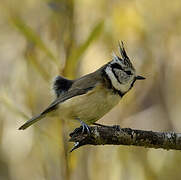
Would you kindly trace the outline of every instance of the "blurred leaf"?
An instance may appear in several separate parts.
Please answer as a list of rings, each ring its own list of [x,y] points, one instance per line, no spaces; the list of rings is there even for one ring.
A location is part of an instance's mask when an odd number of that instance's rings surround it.
[[[38,34],[29,26],[18,16],[13,16],[15,17],[10,17],[10,21],[21,33],[27,40],[34,44],[41,50],[51,59],[52,59],[57,66],[59,66],[58,60],[56,58],[51,51],[42,40]]]
[[[34,68],[41,76],[46,82],[50,79],[50,76],[42,66],[36,58],[35,56],[31,55],[27,55],[27,59],[30,61],[28,61]]]
[[[10,99],[5,93],[4,95],[0,96],[0,99],[3,105],[9,110],[19,116],[23,117],[25,119],[29,119],[29,118],[24,112],[20,111],[17,107]]]
[[[84,43],[77,48],[74,48],[72,51],[72,52],[68,58],[66,62],[66,65],[64,71],[64,75],[70,78],[72,78],[76,75],[75,74],[76,67],[81,57],[85,52],[88,48],[91,43],[99,37],[102,31],[104,23],[102,20],[101,22],[100,22],[96,25],[95,26],[87,38]]]

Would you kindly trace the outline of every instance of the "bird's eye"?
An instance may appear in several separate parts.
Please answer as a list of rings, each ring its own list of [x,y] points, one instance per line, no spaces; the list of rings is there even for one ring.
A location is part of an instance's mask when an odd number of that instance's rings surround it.
[[[125,71],[127,75],[132,75],[132,72],[128,70],[129,71]]]

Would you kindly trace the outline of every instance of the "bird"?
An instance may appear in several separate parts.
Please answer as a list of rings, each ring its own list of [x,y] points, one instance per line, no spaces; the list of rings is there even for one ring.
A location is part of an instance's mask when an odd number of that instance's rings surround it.
[[[124,46],[123,42],[121,42],[118,47],[120,55],[113,54],[112,60],[95,71],[79,78],[78,79],[70,80],[66,78],[59,75],[54,78],[53,84],[53,88],[55,95],[55,100],[45,109],[39,114],[33,117],[22,125],[18,130],[23,130],[27,128],[36,122],[53,113],[60,115],[62,119],[66,120],[70,120],[79,121],[82,127],[82,132],[90,133],[90,129],[89,125],[94,124],[114,107],[118,104],[123,97],[133,86],[137,80],[144,80],[144,77],[136,74],[136,71],[128,56]]]

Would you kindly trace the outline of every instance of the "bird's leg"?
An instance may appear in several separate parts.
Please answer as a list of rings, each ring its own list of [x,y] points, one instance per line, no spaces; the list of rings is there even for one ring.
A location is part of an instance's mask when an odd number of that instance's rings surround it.
[[[81,123],[82,129],[82,135],[86,129],[87,133],[88,134],[90,135],[90,127],[84,122],[78,118],[75,118]]]

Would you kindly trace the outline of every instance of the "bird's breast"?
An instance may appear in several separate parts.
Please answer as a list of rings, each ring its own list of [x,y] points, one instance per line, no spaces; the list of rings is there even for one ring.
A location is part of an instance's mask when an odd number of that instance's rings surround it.
[[[115,94],[109,90],[100,85],[91,90],[87,93],[82,95],[73,97],[74,98],[69,99],[64,102],[59,106],[60,114],[62,118],[69,119],[73,119],[78,118],[87,123],[90,124],[97,121],[99,119],[112,109],[113,107],[119,103],[120,99],[121,99],[119,95]]]

